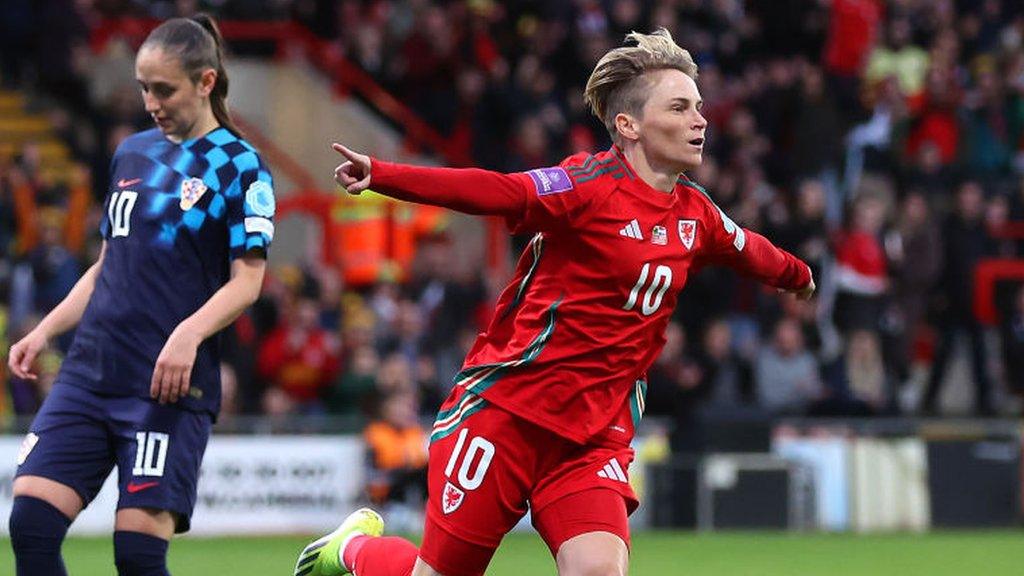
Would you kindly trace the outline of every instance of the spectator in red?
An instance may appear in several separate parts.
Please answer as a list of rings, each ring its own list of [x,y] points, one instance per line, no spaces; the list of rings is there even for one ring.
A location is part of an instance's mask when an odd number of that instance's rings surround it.
[[[340,361],[338,341],[332,334],[321,328],[318,322],[319,309],[315,300],[306,296],[291,300],[285,304],[280,324],[268,336],[260,348],[257,371],[268,382],[268,386],[284,392],[296,405],[296,409],[301,412],[317,412],[323,409],[321,398],[338,373]]]
[[[933,66],[926,76],[924,93],[919,102],[910,107],[910,124],[905,150],[906,157],[917,158],[928,145],[936,147],[941,165],[948,166],[956,160],[960,135],[957,106],[960,100],[960,91],[951,69]]]
[[[850,227],[840,233],[835,246],[836,276],[837,291],[834,315],[837,326],[845,334],[859,329],[877,333],[878,320],[881,316],[884,296],[888,289],[887,262],[880,235],[885,216],[885,207],[880,199],[866,195],[856,200],[852,211]]]
[[[829,23],[824,53],[824,64],[835,87],[834,94],[843,99],[841,109],[850,109],[856,101],[858,78],[867,60],[868,55],[874,44],[883,15],[883,6],[879,0],[833,0],[829,16]]]

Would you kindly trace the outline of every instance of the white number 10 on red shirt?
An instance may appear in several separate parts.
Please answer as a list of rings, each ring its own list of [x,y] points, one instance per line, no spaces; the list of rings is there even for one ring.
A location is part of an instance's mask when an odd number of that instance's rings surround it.
[[[646,317],[654,314],[660,307],[664,294],[672,282],[672,271],[670,267],[663,265],[658,265],[644,295],[641,305],[641,311]],[[645,263],[642,268],[638,279],[631,291],[623,310],[632,310],[636,305],[640,292],[647,283],[651,263]]]

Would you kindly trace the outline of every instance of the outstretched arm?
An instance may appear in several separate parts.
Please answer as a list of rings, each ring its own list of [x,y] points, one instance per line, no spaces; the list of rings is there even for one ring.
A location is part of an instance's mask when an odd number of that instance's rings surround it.
[[[732,265],[740,271],[782,291],[795,293],[800,300],[809,300],[816,288],[809,266],[795,256],[784,250],[775,246],[766,238],[755,232],[745,230],[747,244],[746,249],[731,258]]]
[[[799,299],[809,300],[815,290],[815,284],[809,267],[794,255],[774,245],[762,235],[738,226],[726,215],[716,208],[707,222],[712,241],[709,254],[703,259],[709,263],[723,264],[780,290],[795,293]]]
[[[533,185],[526,174],[505,174],[479,169],[460,169],[417,166],[388,162],[358,153],[336,142],[331,147],[346,159],[335,170],[335,180],[350,194],[357,195],[371,187],[377,192],[397,199],[442,207],[473,215],[492,215],[516,218],[525,212],[527,200],[526,195]]]

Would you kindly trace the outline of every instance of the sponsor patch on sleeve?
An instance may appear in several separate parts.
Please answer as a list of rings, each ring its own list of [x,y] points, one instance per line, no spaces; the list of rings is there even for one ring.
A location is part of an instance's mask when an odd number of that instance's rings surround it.
[[[565,170],[560,167],[550,167],[531,170],[526,172],[530,177],[535,185],[538,196],[565,192],[573,189],[573,183]]]
[[[264,233],[269,239],[273,239],[275,227],[272,221],[266,218],[258,217],[246,217],[244,220],[244,226],[246,233]]]

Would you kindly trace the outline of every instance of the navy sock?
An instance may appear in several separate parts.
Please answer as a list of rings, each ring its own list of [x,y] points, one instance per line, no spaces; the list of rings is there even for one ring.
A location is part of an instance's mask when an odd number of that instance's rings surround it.
[[[11,541],[16,560],[16,571],[19,576],[66,576],[67,574],[61,555],[61,545],[72,521],[56,508],[43,500],[28,496],[15,496],[9,522]]]
[[[124,531],[114,531],[114,544],[115,562],[119,576],[169,576],[166,564],[166,560],[169,542],[161,538],[138,532]]]

